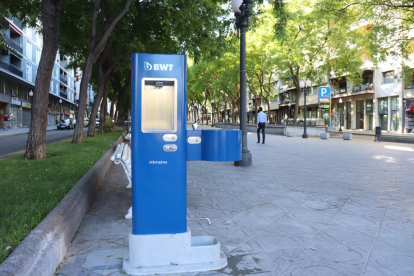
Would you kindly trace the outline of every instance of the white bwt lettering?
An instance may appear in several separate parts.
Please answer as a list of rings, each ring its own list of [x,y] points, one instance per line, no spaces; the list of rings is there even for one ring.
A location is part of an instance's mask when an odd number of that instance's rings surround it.
[[[173,64],[155,64],[151,65],[150,63],[146,62],[145,63],[145,70],[163,71],[172,71],[173,67]]]

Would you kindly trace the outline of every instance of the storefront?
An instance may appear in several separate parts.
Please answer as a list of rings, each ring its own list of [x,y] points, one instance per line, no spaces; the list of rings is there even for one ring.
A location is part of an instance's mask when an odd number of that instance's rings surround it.
[[[414,134],[414,99],[406,99],[405,110],[405,132]]]
[[[3,117],[7,112],[7,103],[1,102],[0,103],[0,127],[4,127]]]
[[[23,127],[30,127],[31,121],[31,103],[26,102],[22,102],[22,123]]]
[[[57,121],[57,110],[55,109],[49,108],[48,111],[48,126],[52,126],[56,125]]]
[[[381,128],[381,130],[388,130],[388,97],[383,97],[385,98],[379,98],[378,101],[378,109],[379,125]]]
[[[392,97],[391,98],[391,131],[398,131],[399,129],[399,98],[398,96],[394,96]]]
[[[374,120],[373,121],[374,116],[374,112],[373,107],[374,107],[373,103],[373,99],[369,99],[367,100],[366,101],[366,110],[367,126],[367,130],[371,130],[371,132],[374,128],[373,124]]]
[[[338,129],[342,126],[342,129],[351,130],[367,130],[371,131],[375,128],[374,125],[374,117],[375,109],[373,97],[373,93],[367,93],[353,96],[351,96],[344,94],[342,98],[337,96],[332,99],[332,129]],[[387,117],[388,111],[388,107],[384,105],[384,115],[386,115],[384,119],[387,124]]]
[[[9,120],[9,127],[22,127],[22,112],[21,101],[17,99],[19,98],[13,97],[11,99],[10,111]]]

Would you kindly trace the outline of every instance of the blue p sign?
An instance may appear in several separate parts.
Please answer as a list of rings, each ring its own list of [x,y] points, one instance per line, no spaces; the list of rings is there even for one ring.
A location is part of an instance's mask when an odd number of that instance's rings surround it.
[[[328,87],[320,87],[319,90],[319,102],[322,103],[329,103],[330,97],[330,88]]]

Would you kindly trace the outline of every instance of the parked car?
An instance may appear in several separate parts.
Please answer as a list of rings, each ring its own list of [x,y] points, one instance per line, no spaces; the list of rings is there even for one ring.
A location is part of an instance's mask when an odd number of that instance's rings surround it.
[[[85,118],[84,121],[84,127],[88,127],[89,125],[89,118]]]
[[[100,125],[100,120],[98,117],[96,120],[96,127],[97,129]]]
[[[64,129],[74,129],[74,125],[72,121],[69,119],[65,119],[60,121],[59,121],[57,125],[57,130]]]
[[[74,126],[76,126],[76,119],[72,118],[74,119],[70,119]]]

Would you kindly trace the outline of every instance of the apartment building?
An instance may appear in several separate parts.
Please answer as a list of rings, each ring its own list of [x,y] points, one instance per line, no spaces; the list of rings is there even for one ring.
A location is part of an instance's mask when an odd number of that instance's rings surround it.
[[[3,115],[7,113],[10,118],[10,127],[26,127],[30,126],[31,114],[31,100],[29,96],[30,91],[36,94],[35,82],[43,45],[42,35],[34,28],[24,28],[16,18],[10,16],[0,20],[2,27],[0,30],[1,40],[6,49],[1,49],[0,64],[0,126],[3,126]],[[58,53],[55,62],[49,90],[48,119],[48,125],[55,125],[58,120],[66,118],[74,118],[76,107],[75,98],[75,77],[74,70],[67,68],[70,58]]]
[[[333,130],[343,129],[348,130],[374,131],[376,126],[381,126],[382,131],[401,133],[414,133],[414,77],[410,80],[402,80],[402,62],[400,58],[391,57],[386,61],[375,66],[368,59],[361,68],[362,74],[362,85],[358,85],[351,82],[346,75],[326,77],[326,82],[318,86],[313,85],[308,92],[306,100],[306,118],[311,119],[322,119],[326,127],[329,127],[329,120],[331,116],[331,125]],[[292,81],[276,80],[273,90],[274,96],[269,98],[269,106],[265,100],[255,99],[253,95],[247,91],[249,99],[247,105],[248,123],[255,123],[255,106],[262,106],[265,112],[268,113],[269,123],[280,124],[283,117],[293,119],[296,100],[296,91]],[[320,87],[329,87],[331,91],[332,102],[331,109],[320,109],[318,101],[318,92]],[[304,97],[302,92],[299,101],[299,120],[304,117]]]

